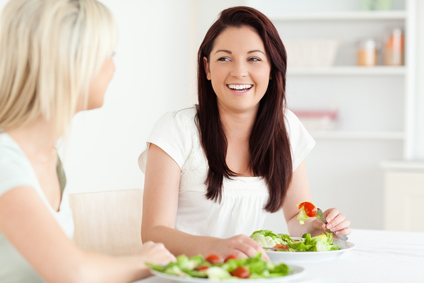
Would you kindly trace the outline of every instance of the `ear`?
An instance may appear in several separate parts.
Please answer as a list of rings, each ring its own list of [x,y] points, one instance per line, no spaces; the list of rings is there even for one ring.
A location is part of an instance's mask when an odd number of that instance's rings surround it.
[[[206,57],[203,57],[204,68],[205,70],[206,76],[208,80],[211,80],[211,75],[209,67],[209,65],[208,61]]]

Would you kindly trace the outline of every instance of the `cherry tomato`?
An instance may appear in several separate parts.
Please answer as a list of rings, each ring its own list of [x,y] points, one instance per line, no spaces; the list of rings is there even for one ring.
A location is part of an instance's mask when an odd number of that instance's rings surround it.
[[[212,264],[216,264],[221,262],[221,258],[217,255],[216,254],[212,254],[208,256],[208,258],[207,256],[205,260]]]
[[[311,217],[315,217],[317,212],[316,206],[309,202],[304,202],[300,204],[299,204],[298,208],[301,209],[303,206],[303,208],[308,216]]]
[[[244,267],[239,267],[237,268],[231,272],[229,273],[233,276],[240,278],[249,278],[250,274],[248,270]]]
[[[232,254],[228,256],[227,256],[224,261],[225,262],[226,262],[231,259],[236,259],[238,258],[234,255]]]
[[[281,244],[277,244],[273,247],[275,248],[284,249],[288,249],[290,248],[286,245]]]
[[[208,266],[202,265],[204,266],[199,266],[201,267],[197,268],[197,271],[200,271],[205,270],[209,268],[209,266]]]

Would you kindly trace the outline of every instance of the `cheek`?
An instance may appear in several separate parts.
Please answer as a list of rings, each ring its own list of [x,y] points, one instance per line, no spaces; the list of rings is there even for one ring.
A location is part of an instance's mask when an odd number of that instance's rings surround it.
[[[270,78],[270,71],[269,69],[265,69],[257,72],[257,76],[256,77],[257,81],[256,83],[262,87],[260,88],[264,87],[265,89],[268,87]]]
[[[211,83],[214,90],[216,94],[219,94],[224,88],[225,90],[225,80],[226,78],[225,69],[221,67],[213,67],[215,68],[211,68],[211,74],[210,72],[211,79]]]

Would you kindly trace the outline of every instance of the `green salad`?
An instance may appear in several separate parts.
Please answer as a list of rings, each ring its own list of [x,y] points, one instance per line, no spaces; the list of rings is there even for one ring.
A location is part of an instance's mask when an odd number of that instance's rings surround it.
[[[333,234],[327,232],[321,235],[313,237],[309,234],[305,234],[299,239],[292,239],[289,235],[285,234],[276,234],[268,230],[260,230],[254,232],[250,237],[263,247],[269,247],[282,249],[281,252],[308,252],[315,251],[319,252],[326,251],[339,250],[340,248],[338,245],[333,243]]]
[[[254,279],[280,277],[293,273],[292,268],[282,263],[278,264],[263,260],[260,252],[254,257],[243,259],[238,259],[231,255],[223,261],[216,255],[211,255],[204,259],[202,255],[195,256],[190,258],[184,255],[177,256],[177,262],[172,262],[164,266],[147,263],[152,269],[166,274],[184,277],[191,277],[215,279],[232,279],[245,278]]]

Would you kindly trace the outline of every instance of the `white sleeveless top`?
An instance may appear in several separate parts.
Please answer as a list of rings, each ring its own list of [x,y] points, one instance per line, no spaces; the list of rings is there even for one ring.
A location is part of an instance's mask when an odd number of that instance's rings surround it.
[[[226,238],[241,234],[249,235],[254,231],[262,229],[265,218],[268,213],[264,209],[269,197],[269,193],[265,180],[260,177],[235,177],[231,179],[224,178],[221,203],[209,200],[205,196],[207,189],[205,182],[209,168],[207,159],[201,146],[197,127],[195,123],[196,108],[193,107],[165,114],[157,121],[147,141],[147,149],[139,156],[139,165],[144,174],[147,158],[148,148],[151,142],[164,150],[181,168],[178,206],[175,229],[194,235]],[[294,114],[286,109],[285,118],[292,150],[293,170],[299,165],[314,146],[315,142]]]
[[[58,212],[53,209],[43,191],[38,181],[37,177],[29,160],[16,142],[6,133],[0,133],[0,198],[8,191],[20,186],[29,186],[34,189],[48,210],[68,237],[72,238],[74,230],[74,226],[72,214],[69,204],[68,194],[63,192],[60,208]],[[0,282],[15,283],[30,282],[32,283],[45,281],[39,276],[35,270],[28,262],[0,231]]]

